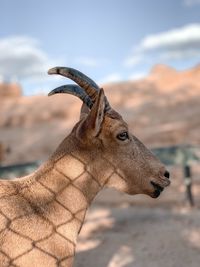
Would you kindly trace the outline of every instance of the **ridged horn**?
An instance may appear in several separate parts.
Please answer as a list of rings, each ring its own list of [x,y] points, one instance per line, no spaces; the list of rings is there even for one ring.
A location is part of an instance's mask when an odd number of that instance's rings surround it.
[[[99,91],[99,88],[97,84],[91,79],[84,74],[77,70],[72,68],[64,67],[54,67],[48,71],[48,74],[59,74],[68,78],[72,80],[78,84],[78,85],[84,89],[93,102],[94,102],[98,91]]]
[[[87,76],[81,72],[75,69],[67,67],[56,67],[49,69],[48,74],[58,74],[68,78],[72,80],[78,84],[79,86],[83,88],[92,101],[94,103],[97,96],[98,92],[100,89],[98,85],[91,79]],[[106,110],[108,110],[111,108],[106,98],[105,97],[106,105]]]
[[[68,84],[70,85],[64,85],[56,88],[51,91],[48,95],[49,96],[51,96],[55,94],[61,93],[65,93],[70,94],[76,96],[80,99],[91,109],[93,105],[93,103],[89,96],[86,93],[80,86],[72,84]]]

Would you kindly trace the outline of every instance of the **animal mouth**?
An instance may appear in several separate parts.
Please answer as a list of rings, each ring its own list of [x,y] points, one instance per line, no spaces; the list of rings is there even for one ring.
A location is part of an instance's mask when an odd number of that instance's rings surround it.
[[[153,185],[154,191],[152,197],[155,198],[159,197],[159,196],[164,189],[164,188],[152,181],[151,180],[152,187]]]

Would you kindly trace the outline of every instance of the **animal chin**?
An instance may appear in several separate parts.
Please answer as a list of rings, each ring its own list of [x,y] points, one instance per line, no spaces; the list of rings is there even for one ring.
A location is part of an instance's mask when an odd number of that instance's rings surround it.
[[[151,196],[152,198],[156,198],[160,196],[161,192],[165,189],[164,188],[152,181],[151,182],[152,185],[154,189],[153,195],[152,193]]]

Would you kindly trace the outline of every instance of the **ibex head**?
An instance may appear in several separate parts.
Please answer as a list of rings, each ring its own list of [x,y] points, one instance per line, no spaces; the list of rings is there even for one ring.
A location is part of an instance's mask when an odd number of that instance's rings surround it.
[[[90,174],[94,176],[102,186],[105,185],[112,187],[129,194],[147,194],[154,198],[158,197],[163,189],[170,184],[169,177],[169,173],[164,166],[134,135],[130,133],[127,123],[123,120],[122,116],[112,109],[104,93],[103,89],[100,89],[97,84],[81,72],[71,68],[60,67],[56,67],[49,70],[48,74],[59,74],[75,81],[79,85],[65,85],[52,90],[49,95],[60,93],[66,93],[74,95],[78,97],[83,101],[83,105],[81,111],[80,121],[75,126],[71,134],[74,139],[74,151],[78,151],[78,155],[89,167]],[[64,146],[70,143],[64,141],[55,153],[62,153],[63,154],[65,150]]]

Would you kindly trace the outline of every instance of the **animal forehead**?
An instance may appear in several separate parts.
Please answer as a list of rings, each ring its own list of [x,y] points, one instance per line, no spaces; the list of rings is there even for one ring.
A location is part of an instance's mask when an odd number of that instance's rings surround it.
[[[121,120],[123,120],[121,115],[117,112],[114,110],[112,109],[106,113],[106,117],[108,117],[112,119]]]
[[[109,132],[116,131],[114,130],[120,129],[118,130],[122,129],[126,129],[128,128],[127,123],[123,120],[122,116],[115,111],[111,111],[113,112],[111,114],[110,112],[106,114],[104,122],[104,126],[106,131]]]

